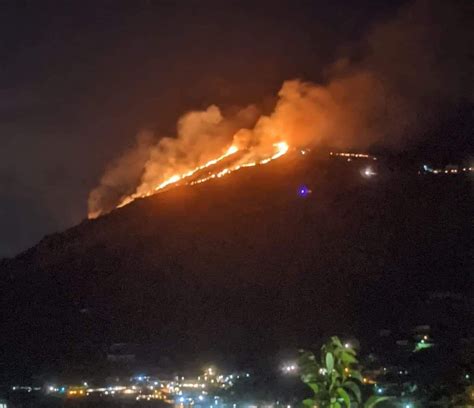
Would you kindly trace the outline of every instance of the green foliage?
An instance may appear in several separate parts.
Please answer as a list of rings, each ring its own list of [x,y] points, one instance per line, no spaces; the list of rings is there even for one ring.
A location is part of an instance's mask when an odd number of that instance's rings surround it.
[[[358,363],[356,350],[349,345],[343,345],[338,337],[332,337],[329,341],[321,347],[320,356],[318,357],[313,353],[309,351],[302,351],[299,362],[299,366],[302,380],[313,392],[313,397],[304,400],[303,405],[308,408],[355,408],[360,407],[371,408],[380,402],[387,399],[387,397],[378,397],[374,396],[370,398],[363,405],[359,382],[363,381],[361,374],[358,368]]]

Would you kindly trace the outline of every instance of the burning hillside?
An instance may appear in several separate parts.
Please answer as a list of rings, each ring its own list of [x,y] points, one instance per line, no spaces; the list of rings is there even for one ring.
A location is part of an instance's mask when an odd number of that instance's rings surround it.
[[[354,160],[314,151],[288,154],[270,164],[239,171],[210,183],[201,183],[189,188],[173,188],[125,207],[107,217],[85,222],[67,231],[47,237],[36,246],[14,259],[0,263],[2,305],[19,312],[6,315],[1,327],[7,351],[3,354],[16,363],[21,353],[40,361],[48,361],[95,348],[97,343],[142,342],[157,344],[160,352],[190,357],[212,350],[244,358],[257,349],[260,354],[283,344],[304,344],[325,333],[339,332],[354,323],[351,319],[356,314],[361,326],[378,327],[388,321],[399,323],[398,309],[379,306],[389,304],[412,305],[404,298],[417,299],[424,288],[450,290],[457,287],[467,287],[468,275],[464,260],[469,252],[470,216],[469,181],[433,180],[412,173],[380,174],[376,182],[369,182],[357,172],[363,166],[382,163],[363,157]],[[223,166],[235,165],[246,152],[237,152],[223,160]],[[207,174],[204,169],[189,178],[196,182]],[[366,307],[371,310],[370,317],[363,313]],[[381,315],[374,318],[373,309]]]
[[[195,185],[215,178],[219,178],[245,167],[251,167],[265,164],[286,154],[289,148],[287,143],[283,142],[273,144],[274,153],[259,160],[255,160],[249,152],[239,150],[235,145],[230,146],[224,154],[215,159],[209,161],[187,172],[180,174],[175,174],[158,185],[153,189],[143,194],[136,193],[124,198],[118,207],[122,207],[133,201],[136,198],[145,197],[161,191],[167,188],[179,185]],[[98,214],[89,214],[89,218],[95,218]]]
[[[194,184],[226,175],[243,167],[266,163],[285,154],[287,150],[328,145],[338,149],[365,149],[374,144],[385,147],[399,147],[411,142],[421,128],[425,131],[436,122],[438,111],[446,104],[454,104],[463,98],[466,88],[461,77],[445,76],[445,72],[456,72],[461,61],[469,56],[460,49],[455,58],[445,58],[443,53],[428,44],[457,21],[442,6],[431,8],[428,2],[420,1],[402,8],[395,19],[373,27],[357,50],[342,56],[326,69],[320,83],[305,82],[297,79],[285,81],[280,89],[272,112],[263,112],[254,104],[239,110],[222,110],[213,104],[204,110],[187,112],[178,119],[176,134],[170,137],[148,131],[139,134],[135,146],[126,152],[107,169],[96,188],[89,194],[89,217],[94,218],[133,201],[178,184]],[[456,61],[454,69],[448,65]]]
[[[296,80],[284,82],[272,114],[258,116],[255,106],[250,106],[224,118],[219,108],[211,105],[207,110],[186,113],[178,122],[176,138],[162,138],[155,142],[153,136],[147,133],[141,134],[136,147],[119,159],[104,175],[99,186],[91,192],[89,199],[89,217],[93,218],[129,203],[137,198],[149,196],[172,186],[183,184],[192,185],[223,176],[245,167],[263,165],[282,156],[291,148],[300,148],[326,143],[338,146],[367,145],[376,139],[370,130],[363,131],[366,116],[348,106],[362,103],[361,99],[371,87],[375,79],[369,74],[364,73],[343,80],[344,85],[337,81],[325,87]]]

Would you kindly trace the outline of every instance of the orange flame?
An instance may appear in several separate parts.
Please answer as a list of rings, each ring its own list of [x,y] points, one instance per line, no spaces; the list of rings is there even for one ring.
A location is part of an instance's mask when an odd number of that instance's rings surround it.
[[[153,190],[140,194],[134,194],[123,199],[121,203],[116,207],[118,208],[122,207],[132,202],[137,198],[146,197],[156,193],[168,187],[179,184],[194,185],[202,183],[216,178],[220,178],[233,172],[246,167],[251,167],[259,165],[264,165],[286,154],[289,150],[289,146],[286,142],[283,141],[273,144],[274,152],[271,156],[255,161],[249,161],[241,160],[234,164],[204,177],[194,180],[188,180],[194,175],[200,171],[204,170],[213,166],[225,159],[235,154],[240,151],[234,144],[230,146],[225,153],[215,159],[209,161],[202,165],[182,174],[176,174],[155,186]]]
[[[267,158],[263,159],[259,161],[252,161],[226,168],[217,173],[214,173],[209,176],[197,180],[190,183],[192,185],[199,184],[214,178],[219,178],[223,176],[231,173],[245,167],[250,167],[258,165],[263,165],[282,156],[287,153],[289,147],[286,142],[280,142],[273,145],[277,151],[271,156]],[[235,147],[231,146],[230,150]]]

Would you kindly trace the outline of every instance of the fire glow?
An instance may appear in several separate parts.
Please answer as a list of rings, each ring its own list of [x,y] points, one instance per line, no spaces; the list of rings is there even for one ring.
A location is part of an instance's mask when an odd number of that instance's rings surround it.
[[[402,7],[394,19],[375,24],[365,37],[355,42],[357,47],[322,68],[319,83],[293,77],[284,81],[274,97],[274,107],[270,107],[266,99],[269,95],[260,95],[258,100],[245,106],[239,106],[229,103],[221,109],[213,103],[204,109],[186,111],[178,117],[174,134],[163,133],[163,129],[169,129],[169,118],[161,124],[161,104],[168,103],[160,97],[161,102],[157,106],[157,116],[150,129],[141,129],[136,136],[135,142],[120,153],[106,166],[96,186],[89,192],[88,203],[89,219],[101,216],[140,197],[145,197],[178,185],[191,185],[218,178],[245,167],[262,165],[285,154],[288,146],[306,156],[308,147],[329,146],[343,150],[332,154],[340,160],[357,162],[377,159],[366,153],[351,153],[352,150],[363,151],[374,145],[390,149],[402,147],[416,137],[426,125],[424,118],[437,119],[441,105],[452,106],[471,97],[463,75],[445,75],[458,70],[459,61],[468,61],[469,53],[461,47],[450,47],[440,53],[439,48],[427,46],[426,38],[438,38],[440,27],[452,32],[450,25],[455,19],[444,20],[445,15],[452,16],[452,10],[434,15],[424,2],[415,2],[413,6]],[[256,76],[252,82],[243,77],[240,96],[255,94],[251,84],[261,77]],[[386,63],[394,56],[405,63],[395,65]],[[413,66],[427,74],[422,78],[413,74]],[[435,24],[426,25],[426,15],[438,19]],[[466,33],[461,29],[459,37],[452,43],[462,43]],[[458,174],[461,170],[442,169],[443,174]],[[426,27],[427,31],[420,35],[420,27]],[[214,93],[202,95],[204,101]],[[113,152],[117,148],[112,145],[108,151]],[[443,58],[446,51],[451,58]],[[406,47],[407,37],[411,47]]]
[[[154,187],[154,189],[142,194],[134,194],[125,198],[116,208],[122,207],[130,203],[136,199],[146,197],[157,193],[169,187],[180,185],[193,185],[200,184],[213,179],[220,178],[231,173],[247,167],[253,167],[259,165],[264,165],[284,155],[288,152],[289,148],[288,144],[284,141],[273,144],[274,151],[272,155],[256,161],[247,161],[244,159],[238,161],[220,170],[196,179],[191,178],[196,174],[218,164],[224,160],[241,151],[234,145],[230,146],[225,153],[215,159],[211,160],[200,166],[181,174],[175,174]],[[92,214],[89,218],[95,218]]]

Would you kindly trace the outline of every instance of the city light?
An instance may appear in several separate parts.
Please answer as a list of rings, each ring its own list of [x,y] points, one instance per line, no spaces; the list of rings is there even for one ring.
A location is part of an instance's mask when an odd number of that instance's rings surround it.
[[[161,400],[176,407],[189,408],[196,406],[203,408],[218,408],[228,403],[226,393],[219,396],[215,395],[229,389],[242,378],[247,378],[251,375],[247,372],[220,373],[215,367],[207,367],[197,376],[187,375],[185,380],[182,375],[174,375],[174,380],[170,381],[147,375],[134,376],[123,379],[120,383],[118,377],[115,383],[104,388],[84,387],[89,384],[83,380],[80,386],[74,385],[61,386],[49,385],[43,388],[43,392],[62,393],[62,398],[78,399],[87,398],[91,395],[107,398],[142,401]],[[390,385],[384,382],[375,382],[381,379],[376,377],[389,372],[402,374],[409,372],[400,367],[384,366],[367,373],[361,379],[362,384],[373,384],[372,393],[379,397],[383,397],[388,394],[393,395]],[[246,408],[252,406],[262,408],[286,408],[289,401],[270,401],[263,403],[255,401],[247,402],[231,400],[228,406]],[[284,361],[280,368],[284,375],[297,375],[300,371],[297,361]],[[410,395],[399,395],[398,406],[405,408],[415,408],[414,404],[403,399]],[[424,334],[416,336],[418,343],[427,346],[431,346],[429,335]],[[352,370],[347,364],[341,368],[345,377],[349,376]],[[330,375],[328,371],[324,366],[318,368],[319,374],[326,377]],[[24,390],[30,391],[30,387],[22,386],[16,386],[11,389],[17,392]],[[341,344],[346,350],[355,346],[348,341]],[[470,374],[464,371],[462,378],[469,380]]]
[[[230,373],[226,375],[215,375],[219,371],[211,367],[205,369],[205,375],[201,375],[194,377],[190,377],[176,376],[174,381],[157,380],[158,378],[145,375],[136,376],[126,379],[118,385],[109,386],[100,388],[90,387],[88,383],[82,380],[81,386],[71,385],[58,388],[53,385],[49,385],[44,388],[44,392],[57,393],[64,393],[69,398],[81,398],[94,394],[97,396],[104,396],[118,398],[127,398],[134,394],[136,400],[142,400],[161,399],[169,403],[178,402],[192,405],[198,401],[205,401],[208,394],[207,388],[209,387],[210,393],[214,390],[231,388],[236,380],[250,376],[250,373]],[[23,386],[14,386],[11,390],[16,391],[26,390],[30,393],[35,388]],[[213,396],[214,405],[217,407],[221,397]]]
[[[377,175],[377,174],[373,169],[371,166],[368,166],[361,170],[361,172],[362,176],[366,178],[371,178]]]
[[[287,363],[282,366],[282,371],[286,374],[292,374],[297,372],[298,368],[299,367],[295,364],[297,363]]]

